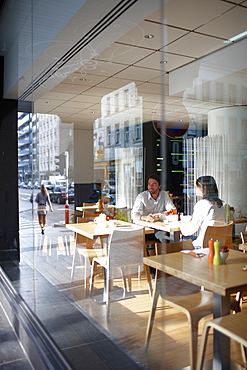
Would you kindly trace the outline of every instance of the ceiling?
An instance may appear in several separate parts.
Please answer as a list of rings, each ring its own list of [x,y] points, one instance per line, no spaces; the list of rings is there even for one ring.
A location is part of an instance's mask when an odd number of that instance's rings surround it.
[[[35,113],[58,114],[64,123],[74,123],[77,128],[91,129],[95,119],[101,117],[101,97],[134,81],[142,98],[144,122],[154,119],[160,119],[165,108],[166,116],[173,120],[187,109],[189,114],[200,115],[202,122],[207,119],[207,114],[210,109],[229,105],[231,90],[222,92],[221,96],[211,91],[207,99],[194,93],[193,86],[198,78],[198,68],[203,76],[204,61],[209,61],[211,70],[210,74],[218,74],[211,78],[220,80],[226,76],[231,76],[231,81],[241,78],[246,88],[247,69],[246,38],[236,42],[224,43],[230,38],[247,30],[247,0],[175,0],[165,1],[163,11],[157,7],[158,1],[141,9],[143,0],[133,3],[125,13],[113,18],[113,5],[122,1],[112,1],[111,12],[108,0],[104,0],[100,3],[90,0],[85,3],[58,34],[47,45],[33,63],[32,70],[37,84],[34,90],[30,89],[28,74],[19,76],[18,89],[18,98],[24,100],[33,100]],[[90,30],[91,34],[96,33],[96,26],[100,20],[102,31],[89,43],[85,43],[85,34]],[[0,36],[1,54],[5,53],[3,45],[11,44],[9,33],[5,32],[5,35]],[[111,21],[104,30],[103,26],[104,6],[111,15]],[[69,52],[80,39],[84,41],[78,49],[70,59]],[[210,89],[208,82],[201,77],[199,82]],[[100,11],[101,20],[95,18],[95,11]],[[96,9],[96,4],[101,4],[101,9]],[[241,104],[247,104],[242,98]],[[60,41],[69,40],[67,44]],[[152,38],[144,37],[151,34]],[[27,47],[22,49],[27,53]],[[60,60],[67,60],[63,64]]]

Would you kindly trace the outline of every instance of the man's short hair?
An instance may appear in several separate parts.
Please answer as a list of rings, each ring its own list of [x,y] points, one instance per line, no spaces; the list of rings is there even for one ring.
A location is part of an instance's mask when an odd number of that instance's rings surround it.
[[[159,175],[156,174],[152,174],[148,176],[147,182],[150,180],[148,179],[153,179],[157,181],[160,186],[160,179]]]

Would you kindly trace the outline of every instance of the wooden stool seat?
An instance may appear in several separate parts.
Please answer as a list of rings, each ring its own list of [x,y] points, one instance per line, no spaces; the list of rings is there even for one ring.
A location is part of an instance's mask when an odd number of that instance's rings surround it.
[[[233,315],[231,314],[218,318],[209,321],[204,324],[198,356],[198,362],[197,369],[199,370],[203,369],[203,364],[205,355],[208,336],[208,331],[209,333],[210,328],[213,328],[219,332],[240,343],[242,351],[243,358],[246,366],[247,357],[246,353],[247,347],[247,311],[242,311]]]

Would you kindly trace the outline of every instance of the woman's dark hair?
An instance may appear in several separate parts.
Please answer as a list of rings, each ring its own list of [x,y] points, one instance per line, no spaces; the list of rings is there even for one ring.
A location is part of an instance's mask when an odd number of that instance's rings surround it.
[[[152,174],[148,176],[147,181],[148,183],[149,179],[153,179],[157,181],[160,186],[160,179],[159,175],[155,174]]]
[[[202,191],[202,198],[204,199],[208,199],[212,204],[217,203],[217,204],[220,208],[223,204],[222,200],[220,199],[219,198],[217,185],[214,178],[211,176],[201,176],[196,180],[196,184]]]

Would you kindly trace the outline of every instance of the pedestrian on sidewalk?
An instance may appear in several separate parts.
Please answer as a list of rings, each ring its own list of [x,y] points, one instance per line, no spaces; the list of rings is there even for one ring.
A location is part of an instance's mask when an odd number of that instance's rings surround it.
[[[41,229],[41,233],[44,234],[45,227],[46,223],[46,217],[48,210],[48,206],[50,207],[50,211],[53,212],[53,208],[51,203],[49,195],[46,188],[45,184],[42,184],[40,190],[41,191],[37,193],[35,200],[38,204],[37,215],[38,213],[38,218]]]

